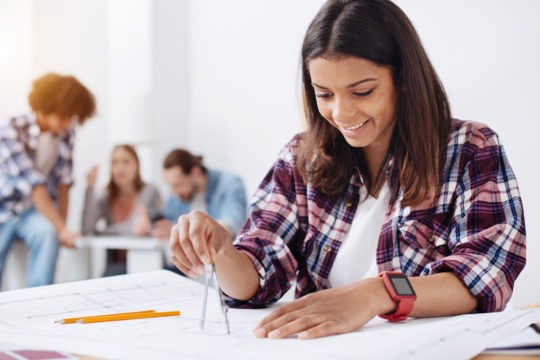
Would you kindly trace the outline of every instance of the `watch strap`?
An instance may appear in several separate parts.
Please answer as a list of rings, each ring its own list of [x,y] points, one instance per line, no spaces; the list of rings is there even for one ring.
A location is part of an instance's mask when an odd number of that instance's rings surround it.
[[[389,276],[394,275],[398,275],[403,276],[403,273],[399,272],[383,271],[378,276],[383,278],[383,282],[391,298],[396,304],[396,309],[391,313],[385,314],[381,314],[378,316],[391,322],[397,322],[406,320],[412,310],[414,303],[416,299],[416,295],[398,295],[394,289]]]

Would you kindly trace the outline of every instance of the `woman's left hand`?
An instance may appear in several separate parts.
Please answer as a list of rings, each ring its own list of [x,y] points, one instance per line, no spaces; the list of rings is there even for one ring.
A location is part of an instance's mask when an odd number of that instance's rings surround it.
[[[138,204],[136,210],[137,214],[133,226],[133,233],[138,236],[146,236],[150,234],[151,228],[151,223],[149,215],[147,210],[142,204]]]
[[[294,335],[302,339],[316,338],[355,331],[378,314],[391,312],[396,305],[390,298],[380,278],[370,278],[345,287],[325,290],[309,294],[293,302],[279,308],[262,320],[254,331],[255,337],[283,338]]]

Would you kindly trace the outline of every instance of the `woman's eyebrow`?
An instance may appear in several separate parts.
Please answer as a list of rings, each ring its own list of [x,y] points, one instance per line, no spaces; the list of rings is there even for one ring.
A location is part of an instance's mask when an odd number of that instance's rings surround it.
[[[350,84],[345,87],[350,88],[351,88],[366,82],[372,81],[376,81],[376,79],[374,78],[365,78],[367,79],[363,79]],[[312,85],[315,87],[328,90],[328,88],[324,86],[316,84],[317,83],[312,82]]]

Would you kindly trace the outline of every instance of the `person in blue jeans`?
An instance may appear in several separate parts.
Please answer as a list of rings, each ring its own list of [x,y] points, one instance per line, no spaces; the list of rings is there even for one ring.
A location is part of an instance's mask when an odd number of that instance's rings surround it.
[[[27,275],[27,286],[38,286],[51,284],[54,279],[57,258],[60,244],[65,246],[72,247],[79,234],[66,226],[69,198],[69,189],[72,183],[72,157],[76,124],[82,124],[95,113],[95,99],[92,93],[74,77],[48,73],[34,81],[29,97],[29,103],[32,110],[30,114],[13,117],[0,128],[0,281],[9,249],[16,239],[22,240],[29,250],[29,257]]]
[[[163,162],[163,176],[165,181],[169,186],[172,194],[167,200],[163,209],[161,219],[155,219],[152,235],[162,239],[169,239],[171,229],[181,215],[184,215],[196,210],[205,212],[221,223],[228,231],[232,240],[241,227],[246,218],[247,211],[246,192],[242,179],[238,176],[227,172],[210,169],[203,165],[203,157],[194,155],[185,149],[173,149],[165,158]]]

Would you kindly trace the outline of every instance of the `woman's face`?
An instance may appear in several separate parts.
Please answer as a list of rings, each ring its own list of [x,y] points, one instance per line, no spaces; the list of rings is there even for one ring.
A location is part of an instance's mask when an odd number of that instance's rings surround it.
[[[123,148],[118,148],[112,153],[111,164],[112,179],[115,184],[120,187],[133,185],[138,171],[138,168],[136,160],[128,151]]]
[[[363,148],[367,155],[372,151],[386,154],[395,124],[395,112],[397,96],[391,69],[362,58],[347,56],[322,58],[315,58],[309,61],[308,67],[315,93],[319,112],[323,117],[342,133],[347,142],[354,147]]]

